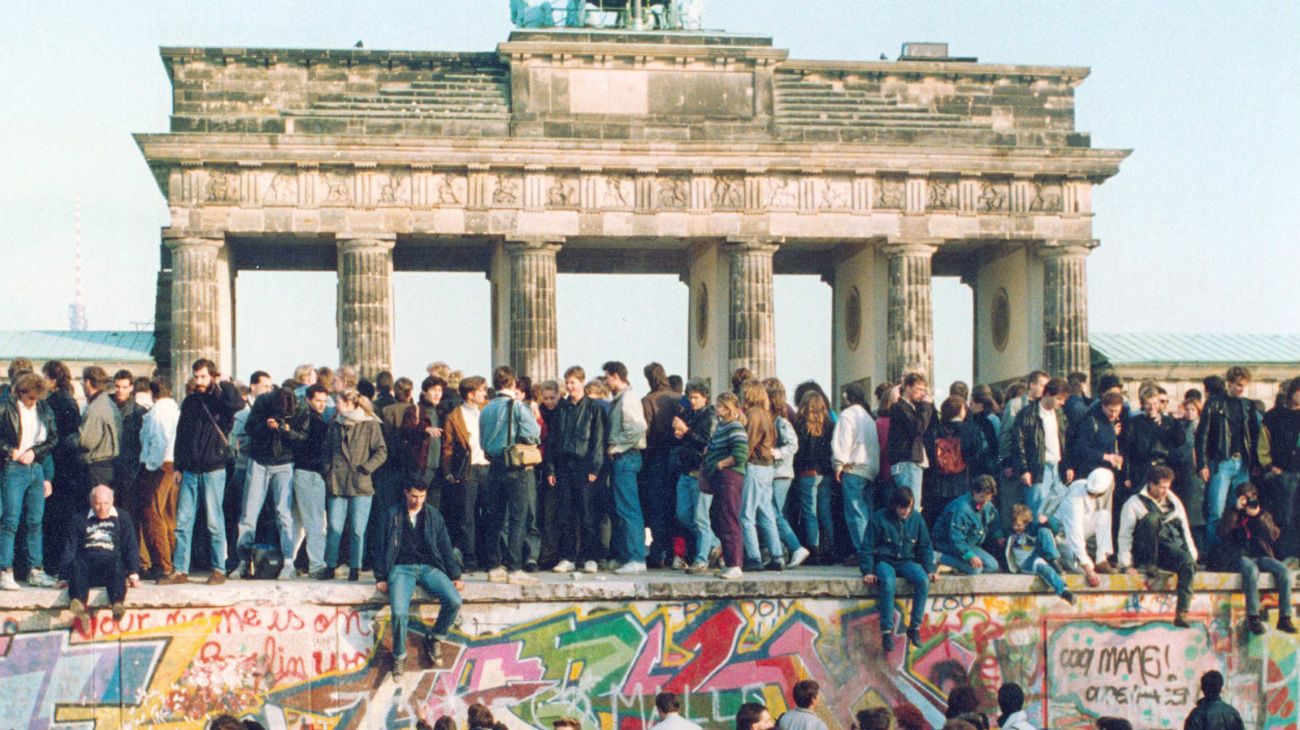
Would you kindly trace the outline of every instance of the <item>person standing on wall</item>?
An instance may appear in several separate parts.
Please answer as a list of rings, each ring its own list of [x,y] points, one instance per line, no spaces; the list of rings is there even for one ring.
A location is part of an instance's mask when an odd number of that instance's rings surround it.
[[[540,426],[533,412],[516,394],[517,378],[514,370],[508,366],[498,366],[492,374],[496,395],[483,409],[479,419],[479,438],[482,449],[490,464],[486,495],[481,495],[484,505],[484,534],[482,559],[485,565],[493,566],[488,573],[489,581],[529,585],[536,584],[538,579],[524,572],[526,530],[528,516],[535,513],[535,469],[533,465],[511,464],[508,455],[516,444],[539,444]]]
[[[610,426],[607,449],[612,465],[612,482],[615,512],[613,525],[615,537],[611,538],[612,552],[621,565],[614,571],[618,574],[638,574],[646,571],[646,551],[643,520],[637,479],[642,467],[642,452],[647,445],[645,412],[628,381],[626,365],[617,361],[610,361],[601,366],[613,395],[610,412]]]
[[[80,493],[75,501],[79,504],[85,504],[93,486],[113,484],[115,461],[120,453],[122,425],[122,416],[107,389],[109,382],[107,372],[99,366],[90,366],[83,370],[82,384],[87,403],[82,415],[78,438],[83,466],[83,480]]]
[[[1227,369],[1224,380],[1226,389],[1220,392],[1209,392],[1199,423],[1196,436],[1196,458],[1202,480],[1206,481],[1206,547],[1211,548],[1218,543],[1218,524],[1227,505],[1229,493],[1239,485],[1248,481],[1256,464],[1260,421],[1254,405],[1245,395],[1251,379],[1250,371],[1241,365]]]
[[[334,567],[326,568],[325,551],[327,528],[327,491],[324,474],[327,451],[327,438],[329,426],[322,417],[331,399],[325,387],[316,382],[304,389],[302,399],[306,407],[298,411],[292,419],[290,437],[292,443],[294,469],[293,480],[295,520],[304,532],[309,574],[322,581],[334,578]]]
[[[608,427],[608,416],[602,408],[585,394],[585,372],[580,366],[572,366],[564,372],[564,386],[567,396],[558,402],[546,450],[546,456],[552,473],[546,478],[557,492],[558,563],[552,569],[558,573],[573,572],[580,564],[584,572],[595,573],[598,567],[600,536],[597,483],[606,457],[605,433]]]
[[[746,469],[742,500],[741,524],[744,541],[745,570],[770,570],[779,571],[784,568],[783,548],[776,524],[773,494],[774,464],[774,452],[777,436],[766,391],[761,382],[752,379],[743,385],[741,398],[745,411],[745,425],[750,449]],[[767,551],[769,558],[767,564],[762,561],[762,549]]]
[[[488,486],[489,463],[480,443],[479,428],[481,411],[487,400],[487,388],[485,379],[479,375],[462,378],[457,387],[460,403],[449,410],[446,415],[442,446],[441,469],[447,500],[444,510],[454,546],[461,552],[463,571],[472,572],[481,568],[480,557],[486,556],[483,537],[485,533],[479,529],[486,523],[478,519],[480,511],[479,496]]]
[[[865,391],[860,383],[851,383],[844,388],[843,399],[848,405],[840,414],[836,422],[832,439],[832,464],[836,480],[842,487],[845,519],[855,557],[862,554],[862,541],[872,513],[865,492],[878,474],[881,457],[881,451],[875,423],[867,407]]]
[[[1265,415],[1261,429],[1257,453],[1260,466],[1264,474],[1261,491],[1262,500],[1273,514],[1282,533],[1277,545],[1278,560],[1300,558],[1300,376],[1289,381],[1282,395],[1282,401]]]
[[[174,465],[179,478],[173,571],[159,580],[160,585],[187,584],[191,560],[192,539],[199,499],[203,499],[210,539],[212,568],[207,584],[220,585],[226,581],[227,544],[223,503],[226,485],[226,470],[231,454],[230,436],[235,413],[244,407],[244,401],[237,388],[230,381],[221,380],[219,370],[210,359],[198,359],[193,364],[189,393],[182,402],[177,427]]]
[[[644,373],[650,392],[641,399],[646,425],[645,439],[646,443],[642,453],[643,464],[639,476],[642,508],[652,539],[647,558],[648,569],[667,567],[673,562],[672,541],[677,531],[674,527],[673,512],[675,475],[672,471],[670,457],[676,442],[671,423],[677,411],[679,396],[671,389],[666,371],[660,363],[653,362],[645,366]]]
[[[1058,377],[1050,380],[1043,386],[1042,394],[1033,407],[1022,408],[1016,416],[1014,425],[1012,457],[1013,471],[1020,477],[1020,485],[1025,488],[1025,503],[1038,516],[1064,496],[1066,485],[1073,481],[1074,470],[1066,463],[1068,450],[1066,417],[1060,409],[1060,402],[1064,399],[1067,388],[1066,380]]]
[[[679,523],[690,535],[691,554],[687,572],[694,575],[706,574],[722,557],[721,543],[713,530],[709,517],[713,496],[701,489],[701,465],[717,422],[716,412],[710,404],[710,388],[704,380],[691,380],[685,387],[687,406],[680,407],[672,423],[677,443],[672,456],[672,466],[679,475],[676,487],[676,516]]]
[[[175,537],[178,488],[174,466],[176,434],[180,413],[179,406],[173,398],[170,380],[167,376],[159,375],[151,379],[149,386],[154,405],[143,417],[140,437],[141,443],[140,462],[142,467],[136,486],[135,520],[143,570],[142,577],[149,580],[157,580],[171,573],[173,568],[173,542]]]
[[[242,577],[251,577],[253,568],[252,560],[258,522],[267,497],[272,498],[279,545],[283,562],[278,580],[292,579],[296,573],[293,566],[296,543],[293,497],[294,454],[292,448],[291,419],[296,410],[295,398],[289,389],[272,386],[270,391],[257,397],[247,418],[246,428],[249,462],[243,493],[236,548],[241,567]]]
[[[901,398],[891,407],[888,443],[888,456],[895,485],[912,489],[916,512],[922,512],[924,504],[922,489],[925,474],[930,465],[925,446],[925,439],[938,420],[929,392],[926,378],[921,373],[909,373],[902,379]]]
[[[460,591],[464,589],[459,562],[455,558],[446,525],[439,511],[426,502],[427,487],[417,480],[404,489],[405,503],[391,506],[382,522],[379,536],[382,549],[374,568],[377,591],[388,596],[392,615],[392,633],[393,679],[400,680],[404,670],[411,603],[416,586],[423,588],[440,605],[438,618],[424,636],[424,650],[435,668],[443,667],[439,643],[446,639],[462,606]]]
[[[136,503],[135,484],[140,465],[139,459],[141,448],[140,436],[144,415],[149,409],[139,404],[135,396],[135,378],[129,370],[120,369],[113,376],[112,403],[119,412],[121,423],[119,450],[113,465],[113,480],[111,484],[115,495],[125,509]]]
[[[42,569],[45,563],[42,525],[46,497],[50,494],[43,464],[59,442],[59,432],[53,411],[43,398],[46,384],[40,375],[25,371],[11,385],[10,396],[0,407],[0,462],[3,466],[3,483],[0,492],[0,590],[13,591],[20,590],[13,573],[16,539],[19,526],[25,525],[27,558],[31,566],[27,581],[33,587],[51,588],[56,582]]]
[[[387,450],[379,420],[374,416],[372,403],[352,386],[337,394],[337,417],[330,423],[326,438],[325,475],[328,498],[328,524],[325,555],[325,570],[334,571],[338,565],[341,540],[344,529],[350,523],[350,548],[348,581],[358,581],[365,550],[365,538],[374,491],[373,475],[387,459]]]
[[[790,559],[785,568],[796,568],[805,562],[811,554],[801,543],[791,526],[787,515],[793,516],[796,512],[796,504],[789,499],[794,477],[794,464],[799,446],[799,438],[790,419],[795,417],[786,400],[785,387],[778,378],[769,378],[763,381],[769,400],[769,408],[776,434],[776,441],[773,451],[774,461],[773,494],[773,516],[781,543]]]
[[[802,544],[810,550],[814,564],[822,564],[826,556],[832,552],[835,541],[834,519],[831,510],[831,494],[833,481],[832,454],[832,440],[833,424],[825,397],[817,390],[807,389],[800,400],[795,423],[795,429],[799,444],[794,459],[795,479],[794,488],[798,506],[797,524],[801,525],[803,534]]]
[[[47,393],[43,401],[51,409],[60,438],[45,462],[44,479],[51,482],[51,494],[47,500],[43,528],[44,548],[53,555],[62,555],[71,521],[78,515],[84,502],[73,501],[72,496],[79,492],[82,479],[78,435],[80,424],[80,410],[76,400],[71,371],[62,361],[52,360],[44,363],[41,369]]]

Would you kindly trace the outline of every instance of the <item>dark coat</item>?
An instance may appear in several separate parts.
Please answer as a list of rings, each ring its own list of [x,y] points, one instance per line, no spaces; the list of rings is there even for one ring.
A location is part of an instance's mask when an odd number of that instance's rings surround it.
[[[1044,427],[1039,404],[1035,401],[1028,404],[1017,413],[1012,428],[1011,466],[1017,475],[1030,473],[1035,480],[1039,479],[1043,469],[1045,445]],[[1070,445],[1067,439],[1068,418],[1059,408],[1057,414],[1058,433],[1062,456],[1060,467],[1062,474],[1069,464],[1069,451]]]
[[[315,413],[309,407],[305,410],[299,410],[292,419],[289,437],[292,445],[295,470],[304,470],[323,475],[325,468],[328,426],[323,419],[323,415]]]
[[[425,535],[432,550],[433,558],[430,565],[442,571],[453,581],[461,578],[461,567],[454,557],[453,549],[445,521],[439,511],[427,503],[423,506]],[[403,527],[402,523],[407,517],[405,501],[390,507],[380,527],[380,538],[379,545],[383,546],[382,560],[376,562],[373,568],[376,582],[384,582],[395,566],[400,549]]]
[[[918,562],[928,575],[935,572],[935,559],[929,532],[920,512],[914,509],[906,520],[900,521],[892,506],[875,511],[871,516],[859,551],[859,567],[863,575],[874,574],[876,561],[886,561],[891,563]]]
[[[1124,457],[1123,477],[1135,485],[1146,484],[1148,470],[1155,465],[1170,465],[1172,454],[1178,450],[1184,438],[1184,430],[1171,418],[1163,416],[1159,424],[1145,413],[1139,413],[1126,420],[1120,440],[1121,450]]]
[[[1245,512],[1235,509],[1235,498],[1217,526],[1221,542],[1216,548],[1213,563],[1220,570],[1227,572],[1237,572],[1239,559],[1243,557],[1256,558],[1268,557],[1276,558],[1274,546],[1281,534],[1280,529],[1269,512],[1263,509],[1254,517],[1247,516]]]
[[[555,474],[556,465],[561,459],[582,461],[587,474],[599,474],[605,460],[608,414],[592,399],[586,396],[576,403],[565,397],[558,402],[547,430],[545,448],[546,465],[544,470],[549,475]]]
[[[141,575],[140,554],[135,526],[126,510],[117,510],[115,528],[112,537],[115,558],[125,566],[127,575]],[[71,567],[76,559],[82,558],[87,550],[84,545],[87,526],[93,516],[93,511],[84,511],[78,513],[69,525],[68,538],[65,542],[64,553],[60,559],[58,574],[65,579],[71,578]]]
[[[1120,453],[1119,438],[1114,424],[1107,419],[1098,402],[1088,413],[1081,422],[1071,430],[1071,435],[1069,464],[1081,478],[1098,468],[1111,468],[1109,463],[1103,460],[1104,455]]]
[[[236,387],[228,381],[217,381],[206,393],[195,392],[186,396],[183,401],[177,427],[174,467],[177,471],[203,473],[225,468],[229,460],[230,452],[228,438],[233,427],[234,415],[244,407],[244,401]]]
[[[1203,697],[1185,720],[1184,730],[1244,730],[1244,725],[1238,711],[1217,697],[1213,698]]]
[[[938,420],[933,404],[926,402],[914,404],[903,397],[893,405],[889,413],[890,425],[887,438],[887,452],[889,464],[894,465],[906,462],[921,463],[926,460],[925,438]]]
[[[277,389],[257,397],[252,405],[246,421],[245,432],[248,438],[248,457],[262,466],[276,466],[293,463],[294,457],[290,433],[291,427],[290,419],[295,412],[293,395]],[[281,426],[273,429],[268,427],[267,419],[276,419]],[[289,396],[287,401],[282,400],[286,394]],[[286,403],[288,407],[282,410],[281,406]]]
[[[1245,398],[1234,399],[1217,393],[1208,399],[1201,414],[1196,437],[1196,457],[1199,468],[1209,468],[1212,462],[1222,461],[1231,457],[1233,435],[1228,410],[1235,407],[1243,409],[1242,420],[1246,429],[1242,436],[1244,445],[1243,462],[1249,469],[1256,464],[1255,446],[1258,441],[1260,420],[1253,402]]]
[[[18,447],[21,439],[21,417],[16,399],[10,399],[0,406],[0,467],[9,461],[12,451]],[[36,402],[36,412],[38,420],[42,423],[46,431],[46,439],[33,445],[34,459],[33,463],[37,465],[54,451],[59,442],[60,434],[53,409],[44,400]]]
[[[805,424],[797,419],[794,423],[798,441],[798,449],[795,454],[794,465],[796,475],[811,469],[824,476],[833,473],[832,456],[832,444],[834,428],[834,422],[827,416],[820,436],[814,436],[810,434]]]
[[[715,409],[710,405],[696,412],[688,406],[682,407],[677,414],[687,425],[688,430],[677,443],[672,453],[672,466],[678,474],[686,474],[699,469],[717,421]]]

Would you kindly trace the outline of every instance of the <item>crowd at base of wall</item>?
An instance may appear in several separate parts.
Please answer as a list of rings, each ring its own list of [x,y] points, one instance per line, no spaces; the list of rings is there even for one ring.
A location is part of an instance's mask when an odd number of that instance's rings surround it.
[[[681,695],[684,715],[706,727],[729,727],[741,702],[761,700],[776,714],[793,704],[791,688],[802,677],[821,682],[823,698],[817,709],[830,727],[846,727],[855,710],[882,704],[914,703],[937,728],[951,686],[969,680],[989,714],[996,715],[996,688],[1008,681],[1026,688],[1030,717],[1043,728],[1084,728],[1100,715],[1125,715],[1139,728],[1179,727],[1198,698],[1197,679],[1213,668],[1227,676],[1226,697],[1241,710],[1249,728],[1296,728],[1300,682],[1296,638],[1273,631],[1255,638],[1241,631],[1244,609],[1236,575],[1198,575],[1190,629],[1172,626],[1174,598],[1165,582],[1110,576],[1099,590],[1078,586],[1079,604],[1067,605],[1025,576],[941,577],[930,596],[919,649],[900,640],[887,656],[880,653],[875,598],[849,569],[811,569],[808,576],[757,577],[731,584],[671,577],[636,580],[558,579],[523,587],[470,581],[459,627],[442,647],[442,666],[436,669],[414,648],[437,614],[436,605],[420,604],[413,625],[411,659],[399,685],[389,677],[389,614],[370,585],[251,581],[179,591],[150,587],[133,592],[128,613],[118,623],[103,609],[74,624],[62,592],[31,590],[1,596],[0,689],[15,727],[53,728],[91,721],[94,728],[200,727],[203,718],[226,710],[283,728],[413,727],[416,719],[463,715],[471,702],[486,703],[512,727],[547,727],[559,716],[579,717],[584,727],[645,728],[654,723],[653,694],[667,689]],[[1267,591],[1263,602],[1268,613],[1276,612],[1276,593]]]

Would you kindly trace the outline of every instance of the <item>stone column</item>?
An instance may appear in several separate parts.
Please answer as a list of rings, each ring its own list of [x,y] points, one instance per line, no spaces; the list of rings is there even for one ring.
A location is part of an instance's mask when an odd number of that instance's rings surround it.
[[[219,258],[224,245],[224,238],[214,237],[184,237],[166,238],[165,242],[171,252],[171,372],[176,393],[182,393],[194,360],[205,358],[217,363],[221,361],[221,341],[220,322],[222,298],[220,288],[223,283],[220,274]]]
[[[504,245],[510,273],[509,310],[509,363],[519,375],[527,375],[536,383],[559,378],[557,346],[556,281],[557,272],[556,258],[561,246],[559,241],[546,239],[510,240]]]
[[[395,244],[395,235],[373,234],[338,239],[337,271],[338,275],[337,318],[338,342],[341,364],[354,365],[361,377],[373,379],[379,371],[392,369],[393,355],[393,335],[392,250]]]
[[[774,377],[776,373],[773,277],[773,257],[779,246],[771,239],[729,240],[725,248],[729,264],[730,298],[728,353],[730,372],[743,367],[749,369],[760,378]],[[721,392],[729,383],[715,385],[716,391]]]
[[[1091,361],[1087,325],[1087,289],[1086,260],[1091,249],[1098,244],[1093,240],[1075,241],[1052,241],[1038,251],[1044,260],[1044,340],[1043,369],[1052,375],[1064,376],[1072,371],[1088,371]]]
[[[887,312],[888,321],[887,376],[890,382],[897,381],[905,372],[920,371],[931,381],[933,377],[933,319],[931,299],[931,259],[937,248],[937,240],[892,242],[882,248],[888,259],[888,280],[889,288]]]

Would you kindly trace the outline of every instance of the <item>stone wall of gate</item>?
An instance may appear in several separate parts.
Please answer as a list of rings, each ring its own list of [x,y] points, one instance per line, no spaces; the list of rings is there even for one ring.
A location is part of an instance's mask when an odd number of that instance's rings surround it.
[[[685,715],[708,728],[728,727],[742,701],[763,701],[777,714],[792,705],[791,688],[801,678],[814,677],[824,688],[819,711],[830,727],[846,727],[854,710],[881,704],[913,703],[938,727],[949,688],[967,679],[977,688],[987,711],[996,714],[995,690],[1002,682],[1016,681],[1026,689],[1031,716],[1044,728],[1086,728],[1101,714],[1126,716],[1139,728],[1179,727],[1196,700],[1199,674],[1217,668],[1228,677],[1227,693],[1252,728],[1295,728],[1300,684],[1295,638],[1274,632],[1248,640],[1240,631],[1244,607],[1233,576],[1201,576],[1190,630],[1172,626],[1173,597],[1161,583],[1150,586],[1120,578],[1071,607],[1020,576],[942,579],[930,600],[920,648],[880,655],[876,602],[847,571],[826,571],[826,576],[722,584],[699,580],[632,583],[589,578],[526,588],[470,583],[461,622],[445,650],[443,668],[411,662],[400,686],[388,677],[389,613],[369,586],[247,582],[219,588],[141,589],[132,596],[133,607],[119,624],[105,610],[76,625],[53,591],[6,594],[0,613],[0,695],[6,698],[3,727],[48,728],[200,727],[205,717],[227,709],[273,728],[404,728],[447,713],[462,719],[469,703],[484,702],[511,728],[546,727],[561,715],[579,717],[587,728],[648,728],[653,722],[653,696],[663,689],[680,693]],[[437,607],[420,605],[415,635],[431,625]]]

